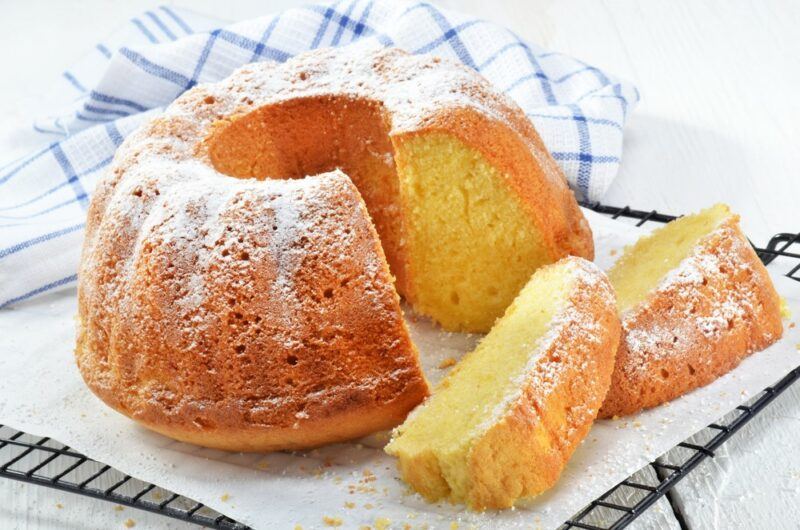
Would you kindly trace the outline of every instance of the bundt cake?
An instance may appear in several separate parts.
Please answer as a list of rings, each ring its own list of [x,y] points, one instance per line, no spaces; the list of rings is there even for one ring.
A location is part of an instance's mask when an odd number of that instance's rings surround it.
[[[600,412],[601,417],[630,414],[665,402],[712,381],[737,366],[744,357],[773,343],[782,335],[779,297],[765,268],[739,227],[737,215],[732,214],[727,206],[719,204],[695,214],[678,219],[653,232],[628,248],[609,271],[609,279],[616,290],[623,331],[610,390]]]
[[[471,69],[438,59],[360,45],[309,52],[281,64],[258,63],[245,66],[223,81],[191,89],[123,143],[91,200],[79,273],[78,366],[89,387],[109,405],[149,427],[180,440],[226,449],[267,450],[306,447],[356,436],[395,425],[427,395],[427,386],[404,324],[392,280],[417,311],[431,316],[448,329],[483,331],[499,316],[534,269],[568,254],[593,256],[591,233],[563,177],[524,113]]]
[[[606,276],[593,264],[580,258],[570,257],[538,270],[487,336],[448,375],[424,404],[415,409],[395,432],[385,451],[398,457],[401,474],[410,485],[430,501],[442,499],[466,503],[475,510],[511,507],[517,499],[534,496],[553,486],[579,442],[585,437],[608,390],[620,333],[614,294]]]

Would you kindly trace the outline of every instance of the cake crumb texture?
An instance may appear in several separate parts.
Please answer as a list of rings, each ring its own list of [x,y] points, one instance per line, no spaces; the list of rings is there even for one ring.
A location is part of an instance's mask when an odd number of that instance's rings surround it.
[[[573,256],[538,270],[479,346],[460,361],[424,404],[414,410],[395,432],[386,452],[396,456],[403,479],[429,501],[447,500],[463,503],[476,510],[510,508],[519,499],[534,496],[553,486],[570,456],[587,433],[608,390],[620,328],[614,293],[604,274],[594,264]]]

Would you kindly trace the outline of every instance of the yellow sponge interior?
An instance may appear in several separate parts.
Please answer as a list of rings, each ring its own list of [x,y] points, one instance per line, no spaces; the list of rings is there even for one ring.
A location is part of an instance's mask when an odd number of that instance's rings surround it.
[[[656,288],[669,271],[677,267],[680,262],[687,257],[700,239],[712,231],[732,214],[725,204],[717,204],[696,214],[686,216],[671,222],[637,241],[634,245],[627,247],[620,258],[608,272],[609,278],[617,293],[617,301],[620,312],[625,312],[645,299],[648,293]]]
[[[519,391],[529,363],[538,354],[537,341],[548,331],[552,318],[559,313],[566,303],[574,277],[566,265],[556,264],[538,270],[508,308],[505,314],[473,352],[469,353],[439,385],[431,398],[413,412],[403,425],[397,428],[386,452],[400,457],[402,469],[404,461],[417,459],[412,486],[432,500],[445,496],[463,500],[469,485],[467,458],[469,449],[477,438],[495,421],[502,417],[504,405],[511,406],[510,399]],[[436,460],[434,465],[425,465],[419,462],[419,457]]]
[[[439,132],[417,134],[395,141],[396,159],[409,235],[407,249],[409,253],[411,292],[406,294],[416,310],[437,320],[445,329],[475,332],[487,332],[537,268],[552,261],[531,219],[524,213],[519,199],[506,188],[503,175],[478,152],[451,135]]]

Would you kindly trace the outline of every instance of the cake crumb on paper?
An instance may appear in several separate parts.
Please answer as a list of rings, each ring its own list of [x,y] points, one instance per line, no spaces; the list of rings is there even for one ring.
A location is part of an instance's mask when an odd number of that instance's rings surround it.
[[[782,318],[786,319],[790,319],[792,316],[792,314],[787,301],[785,297],[781,296],[780,299],[780,313]]]
[[[295,524],[294,529],[295,530],[303,530],[303,529],[302,525],[298,524]]]
[[[228,493],[224,493],[220,498],[221,501],[226,502],[230,499],[230,495]]]
[[[345,508],[350,509],[351,509],[355,508],[356,504],[353,502],[348,501],[344,503]]]
[[[375,530],[385,530],[389,529],[392,521],[388,518],[384,517],[380,517],[376,519],[374,524]]]
[[[383,443],[387,443],[391,437],[390,432],[386,431],[382,432],[380,432],[373,435],[375,440],[378,442]]]
[[[62,503],[58,502],[60,503],[56,503],[55,506],[58,509],[62,509],[64,507]]]
[[[439,370],[440,369],[445,369],[453,366],[457,363],[456,359],[452,357],[449,357],[445,359],[438,365]]]
[[[133,528],[136,524],[136,522],[132,519],[128,518],[123,523],[125,527],[129,528]]]
[[[121,505],[115,505],[113,509],[118,512],[125,510],[123,509],[125,508]]]
[[[342,525],[343,523],[342,519],[338,517],[323,516],[323,521],[326,526],[333,527],[338,527]]]

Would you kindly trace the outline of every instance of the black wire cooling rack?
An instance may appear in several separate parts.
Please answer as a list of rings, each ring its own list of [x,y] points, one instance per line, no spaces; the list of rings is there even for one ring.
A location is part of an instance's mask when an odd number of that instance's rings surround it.
[[[767,387],[757,395],[683,442],[668,451],[648,465],[655,473],[647,474],[638,472],[618,484],[590,503],[561,526],[559,530],[578,528],[590,530],[618,530],[627,526],[665,495],[683,478],[708,458],[713,458],[716,450],[784,391],[800,378],[800,367],[797,367],[772,386]],[[768,266],[772,264],[786,268],[785,276],[800,282],[800,232],[794,233],[780,233],[773,236],[764,248],[753,245],[760,259]],[[629,207],[612,207],[597,203],[583,203],[582,206],[615,219],[623,218],[640,227],[648,222],[667,223],[677,217],[653,211],[634,210]],[[675,515],[683,528],[687,528],[680,513],[676,511]],[[776,261],[777,257],[788,258],[780,266]],[[634,478],[651,476],[656,478],[649,481]]]
[[[37,437],[0,425],[0,476],[82,495],[140,509],[211,528],[227,530],[249,530],[248,526],[237,522],[196,501],[126,475],[110,466],[91,459],[52,439]],[[656,472],[648,474],[637,472],[596,499],[562,525],[559,529],[616,530],[624,528],[665,495],[682,479],[706,459],[714,457],[714,451],[732,436],[800,377],[800,366],[779,381],[663,455],[647,466]],[[779,257],[789,258],[782,264],[791,269],[785,275],[800,282],[800,233],[781,233],[774,236],[765,248],[755,247],[759,256],[766,265],[770,265]],[[585,203],[584,207],[616,219],[625,219],[639,227],[649,222],[667,223],[676,217],[657,212],[607,206],[599,203]]]

